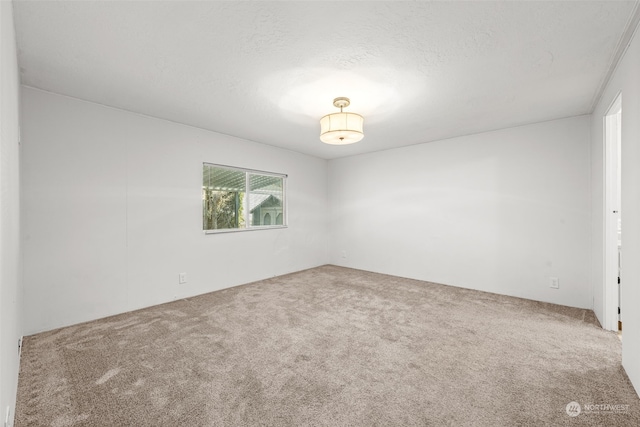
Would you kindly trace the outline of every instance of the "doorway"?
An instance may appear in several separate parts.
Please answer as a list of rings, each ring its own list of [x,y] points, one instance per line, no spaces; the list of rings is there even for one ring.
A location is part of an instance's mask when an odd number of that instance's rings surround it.
[[[618,331],[622,327],[620,304],[621,285],[623,284],[622,275],[622,249],[621,174],[621,158],[622,146],[621,119],[622,113],[621,97],[619,93],[604,117],[605,161],[605,204],[604,221],[605,225],[604,236],[605,257],[604,280],[604,329]]]

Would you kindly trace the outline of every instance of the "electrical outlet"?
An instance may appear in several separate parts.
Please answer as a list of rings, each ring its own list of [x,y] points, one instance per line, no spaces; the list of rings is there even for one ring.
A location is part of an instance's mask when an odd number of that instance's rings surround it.
[[[179,276],[179,284],[183,284],[187,283],[187,273],[180,273]]]
[[[347,254],[346,250],[342,250],[341,254],[342,258],[347,258]]]
[[[21,354],[23,339],[23,337],[20,337],[18,341],[18,355],[20,359]]]
[[[559,289],[559,279],[556,277],[549,277],[549,286],[550,288]]]

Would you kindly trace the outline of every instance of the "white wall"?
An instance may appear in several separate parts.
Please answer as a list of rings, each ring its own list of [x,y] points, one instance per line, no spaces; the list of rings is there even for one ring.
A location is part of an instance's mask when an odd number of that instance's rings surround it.
[[[591,179],[592,197],[592,278],[594,289],[594,310],[602,323],[604,286],[603,275],[604,258],[603,235],[604,207],[604,154],[603,117],[618,93],[622,93],[622,229],[621,312],[623,327],[623,365],[636,390],[640,395],[640,304],[640,207],[640,37],[637,32],[613,75],[592,115],[591,127],[592,141],[592,175]]]
[[[0,418],[4,423],[7,407],[14,413],[19,366],[18,353],[18,343],[22,330],[22,304],[20,278],[20,201],[19,170],[20,159],[19,138],[19,82],[12,8],[12,2],[0,1],[0,223]]]
[[[589,187],[590,147],[589,116],[582,116],[334,160],[329,161],[330,263],[361,269],[590,309],[592,305],[589,269],[590,192]],[[559,277],[560,289],[550,289],[548,281],[549,276]]]
[[[325,264],[327,260],[327,161],[320,159],[236,138],[24,87],[23,92],[23,230],[25,313],[25,332],[29,334],[194,295]],[[201,202],[202,161],[287,174],[289,228],[208,235],[202,233]],[[178,275],[181,271],[188,273],[188,284],[178,286]]]

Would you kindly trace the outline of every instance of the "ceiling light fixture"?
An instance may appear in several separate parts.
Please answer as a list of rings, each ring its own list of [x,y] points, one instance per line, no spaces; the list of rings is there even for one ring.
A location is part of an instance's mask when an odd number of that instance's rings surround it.
[[[363,130],[364,118],[360,115],[355,113],[343,112],[343,108],[349,106],[350,102],[349,98],[343,97],[334,98],[333,104],[335,107],[340,108],[340,112],[326,115],[320,119],[320,123],[321,127],[320,136],[321,141],[327,144],[336,145],[345,145],[354,143],[359,141],[364,137]]]

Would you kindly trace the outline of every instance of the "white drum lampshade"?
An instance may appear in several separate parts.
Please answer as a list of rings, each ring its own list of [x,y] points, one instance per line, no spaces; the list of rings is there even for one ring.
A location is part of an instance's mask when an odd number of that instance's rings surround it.
[[[345,145],[354,143],[359,141],[364,138],[363,128],[364,120],[362,116],[355,113],[343,112],[342,109],[350,104],[349,98],[340,97],[334,99],[334,106],[338,107],[341,111],[338,113],[329,114],[321,118],[320,123],[321,127],[320,134],[321,141],[328,144],[337,145]]]

